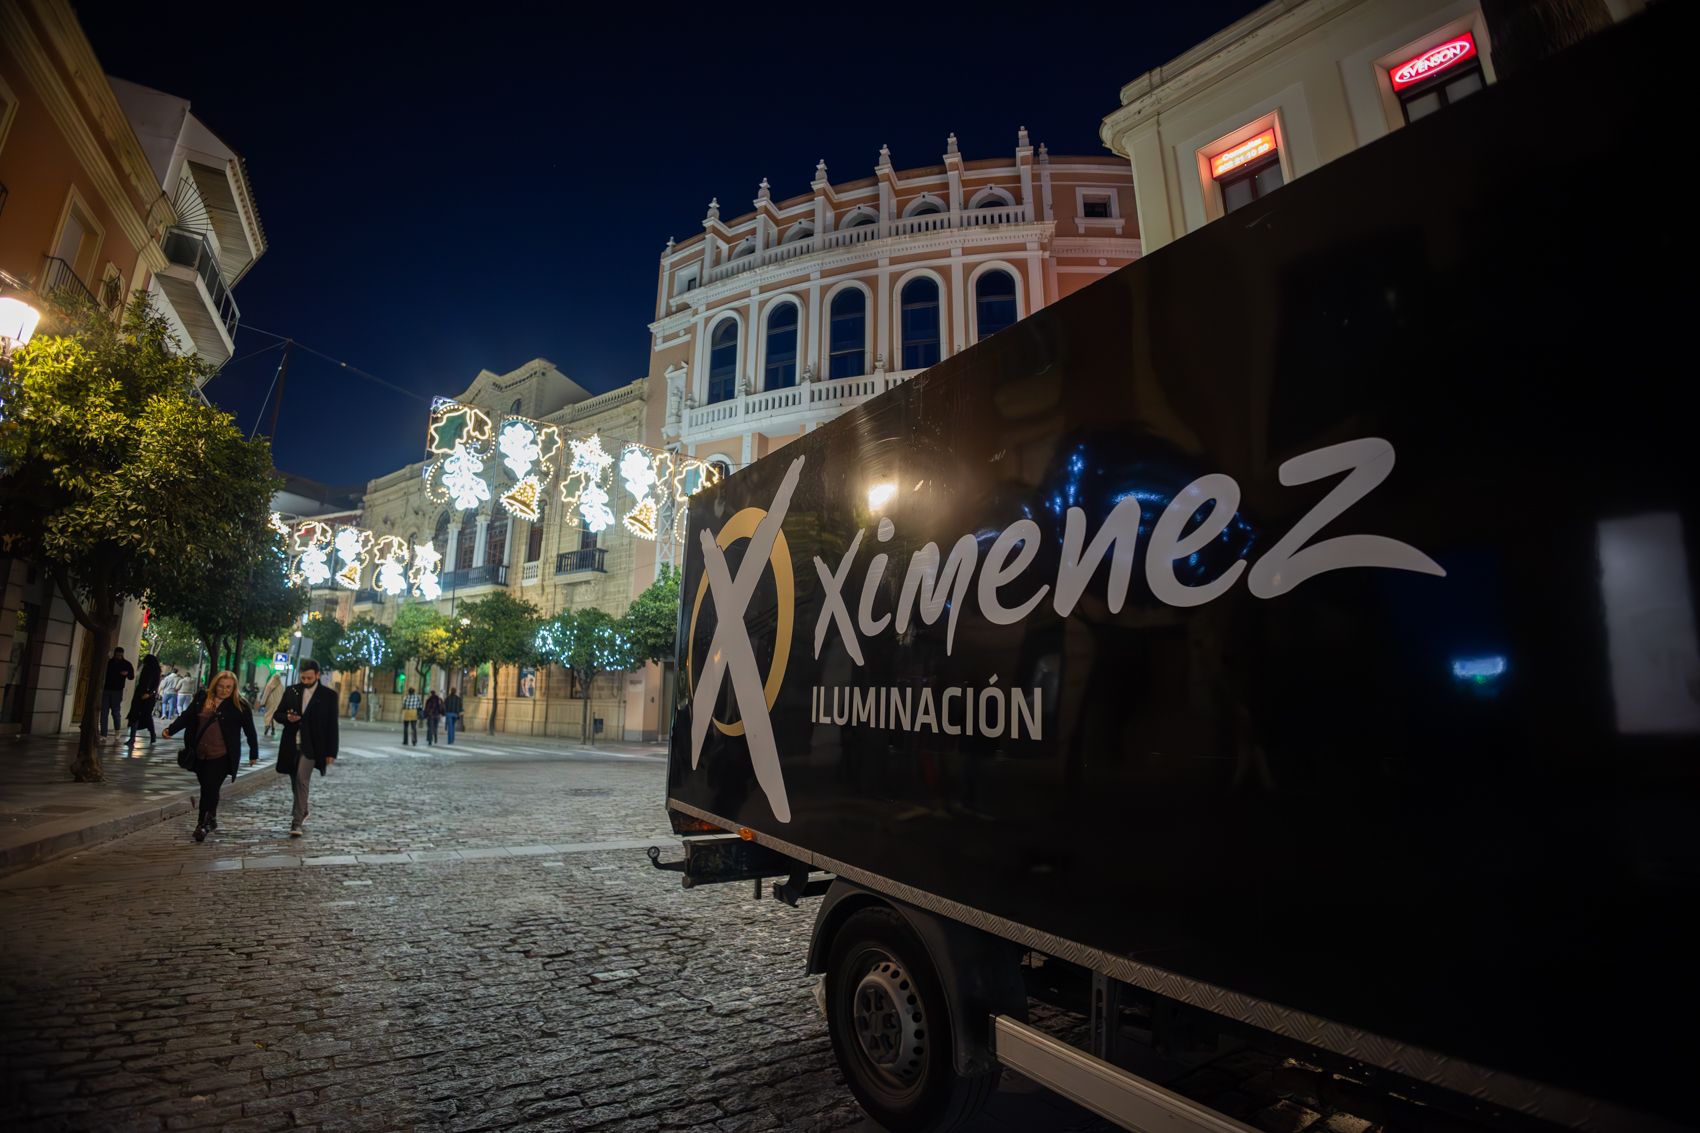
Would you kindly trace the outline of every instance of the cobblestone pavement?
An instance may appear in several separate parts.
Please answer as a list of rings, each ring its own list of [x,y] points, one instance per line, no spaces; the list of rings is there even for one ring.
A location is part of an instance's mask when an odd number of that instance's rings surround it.
[[[730,884],[683,892],[675,876],[650,869],[639,846],[668,839],[661,805],[665,769],[659,759],[467,740],[453,748],[405,748],[374,729],[345,736],[345,756],[315,786],[307,838],[287,838],[289,792],[281,780],[221,809],[221,829],[197,845],[179,820],[0,883],[0,1127],[26,1129],[586,1129],[799,1130],[869,1129],[838,1077],[802,962],[812,918]],[[1015,1082],[984,1129],[1100,1128],[1081,1112]]]

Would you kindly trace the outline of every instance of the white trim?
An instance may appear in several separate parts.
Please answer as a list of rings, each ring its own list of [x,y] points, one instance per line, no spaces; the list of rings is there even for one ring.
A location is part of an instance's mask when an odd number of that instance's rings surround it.
[[[978,305],[977,288],[979,279],[985,274],[994,270],[1004,270],[1014,281],[1015,300],[1017,305],[1016,317],[1018,321],[1032,311],[1025,299],[1026,287],[1022,272],[1013,264],[999,260],[988,260],[976,266],[969,276],[967,282],[968,328],[969,342],[976,343],[982,340],[978,326]]]
[[[16,118],[19,107],[19,101],[13,89],[5,80],[4,76],[0,76],[0,151],[3,151],[10,128]]]
[[[1290,184],[1297,175],[1291,150],[1291,138],[1284,122],[1283,108],[1277,95],[1273,107],[1194,150],[1199,189],[1205,224],[1226,216],[1222,194],[1217,179],[1211,175],[1211,161],[1218,155],[1270,129],[1275,131],[1277,161],[1282,173],[1283,184]]]
[[[853,219],[859,215],[866,215],[869,219],[869,223],[877,225],[880,219],[877,208],[863,203],[850,209],[835,221],[834,231],[841,231],[847,228],[860,226],[852,223]]]
[[[762,305],[758,318],[759,326],[755,372],[758,390],[765,391],[766,350],[769,334],[769,326],[772,315],[780,306],[788,303],[797,307],[797,320],[796,325],[797,343],[794,363],[798,372],[792,385],[800,384],[801,370],[807,357],[805,350],[806,341],[805,320],[808,312],[801,296],[787,292],[774,296]]]
[[[1002,203],[1003,207],[1015,207],[1018,203],[1014,197],[1006,190],[995,185],[989,185],[979,189],[967,202],[967,209],[971,210],[981,207],[984,200],[991,197],[997,197]]]
[[[863,373],[871,372],[874,347],[877,312],[874,290],[867,281],[860,279],[844,279],[831,286],[822,297],[823,332],[820,337],[818,374],[821,381],[830,380],[832,307],[837,295],[847,290],[860,290],[864,300],[863,320],[864,324]]]
[[[46,255],[56,257],[67,221],[74,206],[80,213],[80,221],[85,229],[85,241],[92,236],[93,242],[87,250],[80,246],[73,261],[69,262],[69,266],[78,279],[87,287],[86,274],[92,274],[92,267],[100,262],[99,254],[104,244],[104,229],[73,182],[69,187]],[[85,257],[88,261],[90,270],[86,272],[78,266]]]
[[[781,246],[788,244],[796,240],[810,237],[816,234],[812,214],[808,217],[800,220],[790,226],[784,233],[779,242]]]
[[[1406,127],[1400,99],[1393,90],[1389,73],[1392,68],[1466,31],[1473,35],[1477,48],[1476,60],[1482,69],[1484,85],[1492,85],[1498,80],[1493,65],[1493,53],[1485,20],[1479,8],[1472,4],[1467,12],[1440,24],[1425,34],[1402,43],[1394,49],[1383,51],[1369,63],[1387,130],[1391,132]],[[1344,73],[1361,72],[1363,68],[1359,59],[1342,60]],[[1440,18],[1445,13],[1435,13],[1431,18]],[[1358,64],[1349,70],[1348,64]],[[1348,90],[1348,102],[1352,93]]]
[[[941,214],[949,211],[948,203],[929,191],[925,191],[905,204],[902,217],[906,219],[913,216],[921,215],[922,206],[931,206],[926,215]]]
[[[950,327],[946,317],[950,289],[944,276],[930,267],[913,267],[897,277],[892,284],[891,317],[893,357],[886,360],[888,371],[904,369],[901,313],[903,304],[903,290],[913,279],[924,276],[934,281],[938,289],[938,313],[939,359],[943,360],[951,355]]]
[[[735,399],[741,391],[742,364],[747,346],[747,325],[742,311],[729,307],[716,312],[706,320],[700,340],[703,345],[703,364],[697,371],[700,388],[696,393],[698,405],[712,404],[709,400],[709,385],[714,336],[719,326],[729,320],[736,323],[738,334],[733,396],[727,400]]]

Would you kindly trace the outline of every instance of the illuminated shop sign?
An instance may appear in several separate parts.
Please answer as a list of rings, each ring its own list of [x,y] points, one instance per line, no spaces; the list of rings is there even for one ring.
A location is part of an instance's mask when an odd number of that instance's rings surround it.
[[[1391,68],[1389,74],[1393,89],[1398,91],[1452,68],[1476,56],[1477,50],[1471,34],[1465,33],[1453,39],[1430,49],[1413,58]]]
[[[1212,158],[1212,177],[1217,179],[1230,172],[1275,151],[1277,147],[1275,131],[1271,128],[1240,144]]]

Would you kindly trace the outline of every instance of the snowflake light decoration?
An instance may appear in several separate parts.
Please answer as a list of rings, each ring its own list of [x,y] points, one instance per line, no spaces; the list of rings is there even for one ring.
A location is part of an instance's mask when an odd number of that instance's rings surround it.
[[[580,493],[578,510],[584,521],[587,528],[594,533],[600,533],[614,522],[616,516],[608,506],[609,498],[608,493],[596,484],[591,484]]]
[[[561,492],[562,502],[566,505],[568,522],[575,526],[581,514],[593,531],[600,531],[613,522],[613,517],[607,506],[609,497],[600,484],[613,458],[603,449],[599,435],[594,434],[584,439],[576,439],[569,442],[571,453]],[[608,518],[600,527],[590,524],[590,514],[608,512]],[[588,499],[593,488],[598,498],[592,504]]]
[[[291,529],[281,513],[274,511],[270,513],[269,525],[274,532],[287,539],[292,535]]]
[[[372,554],[378,565],[374,578],[374,586],[389,596],[400,596],[408,591],[408,581],[406,570],[408,547],[406,541],[396,536],[384,536],[378,540]]]
[[[442,557],[431,544],[415,544],[413,556],[413,568],[410,576],[414,586],[414,593],[418,596],[430,601],[436,600],[442,594],[438,570]]]
[[[490,499],[489,484],[478,474],[484,470],[484,462],[479,456],[462,444],[457,444],[456,448],[442,461],[442,484],[449,494],[456,508],[460,510],[469,510]]]
[[[503,463],[509,468],[516,480],[522,480],[528,476],[532,467],[542,456],[536,430],[530,422],[519,419],[509,419],[504,423],[498,436],[497,447],[503,455]]]

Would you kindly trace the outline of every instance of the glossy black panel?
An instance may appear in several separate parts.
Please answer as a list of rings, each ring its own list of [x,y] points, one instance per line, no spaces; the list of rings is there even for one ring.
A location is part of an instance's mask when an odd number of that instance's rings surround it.
[[[1695,625],[1699,519],[1691,334],[1696,316],[1692,206],[1651,184],[1687,133],[1689,12],[1664,10],[1344,158],[1054,306],[732,477],[693,506],[685,590],[691,680],[682,681],[669,788],[673,798],[977,908],[1198,978],[1486,1064],[1683,1118],[1700,946],[1700,658]],[[693,762],[691,689],[706,670],[719,617],[700,546],[747,508],[767,509],[797,460],[803,461],[783,525],[791,583],[765,566],[743,619],[760,679],[785,666],[770,713],[789,821],[781,821],[744,736],[711,729]],[[1338,473],[1283,485],[1284,461],[1372,437],[1359,476],[1376,483],[1304,545],[1366,533],[1397,543],[1334,545],[1348,559],[1393,562],[1328,571],[1291,585],[1304,551],[1254,595],[1259,564],[1343,482]],[[860,665],[836,622],[815,642],[827,595],[839,590],[853,625],[878,553],[886,571],[866,592],[874,622],[895,612],[914,553],[930,541],[946,552],[964,536],[978,567],[964,597],[907,629],[854,634]],[[875,690],[874,712],[967,688],[979,707],[1039,705],[1032,737],[820,722],[819,690]],[[1125,500],[1141,508],[1125,603],[1101,564],[1066,618],[1056,608],[1068,510],[1079,508],[1089,539]],[[1146,554],[1177,494],[1211,473],[1231,478],[1241,497],[1231,519],[1182,496],[1178,538],[1204,523],[1218,534],[1165,568],[1178,587],[1202,587],[1240,571],[1223,595],[1186,607],[1152,593]],[[980,581],[999,534],[1023,519],[1036,527],[1034,560],[992,595],[1007,608],[1044,592],[1028,616],[1001,625],[987,618]],[[725,679],[715,714],[731,726],[750,714]],[[823,582],[859,534],[842,586]],[[788,605],[794,610],[788,649],[774,657]],[[749,539],[725,552],[734,577]]]

